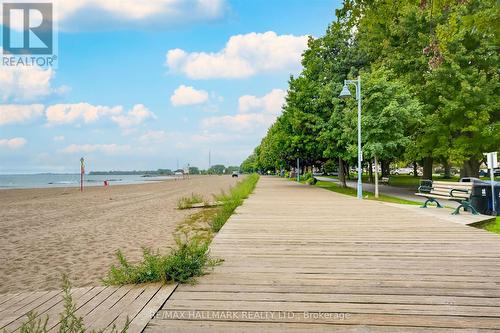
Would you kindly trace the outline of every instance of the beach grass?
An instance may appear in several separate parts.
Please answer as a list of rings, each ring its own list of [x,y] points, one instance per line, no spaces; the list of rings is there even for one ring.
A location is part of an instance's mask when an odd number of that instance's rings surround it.
[[[191,208],[195,204],[202,203],[204,202],[204,198],[200,194],[192,193],[191,196],[186,197],[182,197],[178,200],[177,205],[178,209],[186,209]]]

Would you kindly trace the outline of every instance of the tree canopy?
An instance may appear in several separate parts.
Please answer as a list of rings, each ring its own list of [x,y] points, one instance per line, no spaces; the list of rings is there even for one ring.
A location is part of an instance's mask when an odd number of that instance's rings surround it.
[[[260,170],[281,170],[294,166],[298,157],[304,167],[336,164],[340,171],[348,170],[344,165],[353,165],[357,157],[357,112],[355,98],[342,101],[338,97],[345,79],[353,79],[360,75],[362,84],[362,148],[365,162],[377,157],[383,164],[396,161],[423,164],[432,173],[432,162],[461,165],[463,175],[477,176],[484,152],[498,150],[500,146],[499,73],[499,11],[495,0],[370,0],[345,0],[342,7],[336,11],[336,20],[328,26],[324,36],[309,39],[308,46],[302,57],[303,71],[296,77],[291,77],[283,111],[254,152],[241,166],[241,171]]]

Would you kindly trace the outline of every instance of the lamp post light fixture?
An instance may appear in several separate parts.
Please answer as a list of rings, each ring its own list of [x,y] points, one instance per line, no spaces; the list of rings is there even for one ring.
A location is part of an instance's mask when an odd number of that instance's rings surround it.
[[[358,114],[357,118],[358,122],[357,121],[358,129],[358,171],[357,194],[357,198],[362,200],[362,167],[361,165],[362,161],[361,138],[361,81],[360,76],[355,80],[344,80],[344,85],[339,97],[340,98],[344,99],[348,98],[352,96],[348,88],[348,85],[351,84],[355,85],[356,89],[356,95],[355,97],[358,102]]]

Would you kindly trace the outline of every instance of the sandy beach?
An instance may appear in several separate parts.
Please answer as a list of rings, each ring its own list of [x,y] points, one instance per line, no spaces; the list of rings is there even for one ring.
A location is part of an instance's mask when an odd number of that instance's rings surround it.
[[[238,181],[228,176],[195,176],[185,180],[173,180],[144,184],[112,186],[108,188],[98,187],[89,187],[82,193],[76,188],[0,190],[0,293],[33,290],[56,289],[60,287],[62,273],[69,275],[74,286],[101,285],[100,279],[104,277],[110,265],[115,262],[115,251],[121,249],[132,261],[141,257],[141,247],[159,248],[164,251],[173,243],[172,232],[175,228],[193,210],[176,210],[177,200],[194,192],[208,197],[227,189]]]

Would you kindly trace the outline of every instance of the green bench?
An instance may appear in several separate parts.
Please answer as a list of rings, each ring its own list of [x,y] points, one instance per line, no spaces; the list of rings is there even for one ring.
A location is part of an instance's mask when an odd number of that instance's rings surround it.
[[[427,199],[421,207],[426,209],[428,203],[436,203],[438,208],[442,208],[441,204],[437,200],[447,200],[456,202],[460,204],[452,213],[454,215],[459,214],[460,207],[468,211],[475,215],[479,214],[475,208],[471,205],[470,199],[472,195],[473,182],[465,182],[461,183],[440,181],[432,181],[434,182],[419,186],[418,191],[415,195],[427,198]]]

